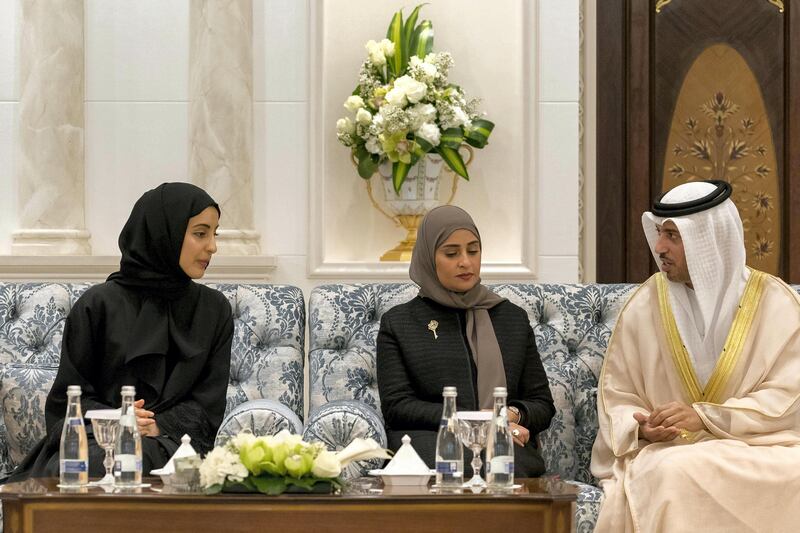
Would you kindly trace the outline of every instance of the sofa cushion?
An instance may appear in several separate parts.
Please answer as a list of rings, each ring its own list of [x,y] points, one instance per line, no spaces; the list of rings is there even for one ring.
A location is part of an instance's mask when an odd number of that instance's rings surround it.
[[[377,442],[383,447],[387,447],[387,439],[382,418],[370,407],[358,401],[339,400],[332,402],[317,410],[309,419],[304,432],[304,440],[309,442],[318,441],[323,442],[329,450],[336,451],[343,449],[356,437],[371,438]],[[344,478],[358,477],[364,472],[380,467],[384,463],[384,459],[374,459],[350,464],[341,472]]]
[[[225,418],[221,424],[215,442],[215,446],[223,444],[231,437],[243,431],[248,430],[256,436],[274,435],[284,429],[296,434],[301,434],[303,430],[303,424],[298,416],[287,406],[277,401],[265,399],[258,399],[244,402],[235,407]]]
[[[0,288],[0,404],[4,410],[0,429],[0,474],[9,474],[27,454],[36,442],[44,436],[44,403],[56,373],[60,357],[60,350],[64,321],[73,304],[91,284],[85,283],[70,284],[48,283],[1,283]]]

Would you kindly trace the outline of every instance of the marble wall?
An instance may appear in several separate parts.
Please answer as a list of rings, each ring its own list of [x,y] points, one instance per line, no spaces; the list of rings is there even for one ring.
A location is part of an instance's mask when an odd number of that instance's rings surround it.
[[[193,83],[192,7],[207,0],[83,0],[84,18],[85,88],[84,160],[85,172],[85,227],[91,234],[91,251],[94,256],[115,256],[118,232],[136,198],[145,190],[165,180],[191,180],[201,159],[191,141],[209,124],[192,108],[193,94],[206,89]],[[229,26],[247,28],[242,13],[251,15],[252,82],[234,78],[239,105],[228,101],[232,113],[245,118],[206,129],[205,136],[221,132],[228,144],[219,145],[223,153],[244,152],[234,159],[242,166],[233,172],[217,157],[216,172],[231,172],[232,177],[248,175],[247,153],[251,153],[252,192],[247,191],[246,180],[216,193],[235,203],[223,213],[222,225],[254,232],[261,255],[272,258],[271,282],[298,284],[305,292],[321,282],[363,279],[359,274],[310,275],[309,249],[319,243],[319,230],[311,224],[309,205],[313,200],[311,143],[314,138],[310,85],[315,74],[310,71],[315,10],[311,0],[233,0]],[[579,16],[582,0],[531,0],[529,9],[536,19],[531,73],[523,73],[536,83],[532,108],[538,126],[524,148],[538,155],[531,163],[535,202],[525,214],[530,225],[517,230],[531,233],[536,249],[536,277],[543,281],[577,281],[580,238],[578,223],[579,171],[580,167]],[[20,24],[22,0],[0,0],[0,255],[12,253],[11,233],[19,227],[20,210],[17,203],[20,143]],[[359,10],[350,10],[353,27],[371,27],[378,38],[393,11],[407,5],[399,0],[386,0],[381,22],[362,20]],[[213,62],[233,50],[235,59],[225,58],[220,64],[234,65],[248,54],[241,47],[247,36],[244,30],[234,44],[223,43],[207,59]],[[459,18],[436,17],[433,24],[441,35],[459,35]],[[515,110],[492,104],[491,93],[481,95],[495,111],[492,117],[499,125],[512,121]],[[470,207],[477,219],[489,219],[496,205]],[[518,239],[502,252],[508,257],[524,253]],[[247,90],[252,93],[252,130],[247,124]],[[464,64],[471,53],[467,40],[456,59]],[[501,0],[495,9],[514,9],[520,1]],[[435,13],[446,0],[434,0],[427,9]],[[365,199],[353,208],[369,212],[372,208]],[[488,52],[502,58],[502,42]],[[246,148],[248,129],[251,133],[252,151]],[[464,9],[482,9],[475,0]],[[359,58],[363,51],[354,49],[347,53]],[[351,85],[353,72],[341,73]],[[229,71],[218,79],[229,79],[234,75]],[[347,3],[337,2],[337,9],[346,9]]]

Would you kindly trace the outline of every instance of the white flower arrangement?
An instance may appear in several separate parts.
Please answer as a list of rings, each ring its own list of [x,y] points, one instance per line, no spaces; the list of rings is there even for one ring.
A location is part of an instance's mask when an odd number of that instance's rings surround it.
[[[337,139],[345,146],[349,147],[358,163],[359,176],[369,180],[381,162],[387,159],[393,163],[392,175],[395,191],[399,192],[411,166],[428,152],[437,152],[454,172],[465,179],[469,179],[466,167],[458,149],[465,142],[476,148],[484,148],[495,125],[477,112],[478,100],[468,100],[460,87],[449,82],[448,75],[454,61],[448,52],[433,53],[433,27],[428,19],[416,24],[422,5],[416,7],[404,24],[402,10],[395,13],[387,33],[388,37],[378,42],[371,40],[366,43],[367,57],[360,69],[358,86],[343,104],[349,114],[336,122]]]
[[[371,439],[356,439],[340,452],[329,452],[322,443],[307,443],[299,436],[284,430],[275,435],[257,437],[248,431],[242,432],[232,438],[224,445],[215,447],[205,458],[200,467],[200,483],[208,494],[224,491],[250,491],[273,495],[282,493],[292,486],[309,491],[318,483],[328,483],[335,486],[340,486],[339,476],[343,467],[351,462],[379,457],[390,458],[389,452]]]

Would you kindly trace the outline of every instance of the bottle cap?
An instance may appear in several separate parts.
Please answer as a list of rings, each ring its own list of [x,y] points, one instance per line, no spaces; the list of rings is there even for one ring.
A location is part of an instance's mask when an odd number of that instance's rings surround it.
[[[457,395],[457,390],[455,386],[445,386],[443,389],[443,396],[446,397],[456,397]]]
[[[81,387],[77,385],[69,385],[67,389],[67,396],[80,396],[82,392]]]
[[[122,386],[121,393],[123,395],[134,395],[135,397],[135,386],[129,386]]]
[[[493,393],[494,397],[507,397],[507,388],[505,387],[495,387]]]

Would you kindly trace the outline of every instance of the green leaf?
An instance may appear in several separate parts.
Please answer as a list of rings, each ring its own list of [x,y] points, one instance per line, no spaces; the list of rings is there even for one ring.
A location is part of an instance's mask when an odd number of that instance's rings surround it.
[[[494,123],[484,119],[477,119],[472,122],[472,127],[467,131],[465,133],[464,137],[467,143],[476,148],[484,148],[488,142],[488,139],[494,127]]]
[[[308,478],[310,477],[302,478],[292,478],[286,477],[285,482],[289,485],[294,485],[298,487],[306,490],[311,491],[316,483],[321,480],[317,478]]]
[[[212,495],[212,494],[216,494],[222,491],[223,485],[224,484],[215,484],[205,489],[205,494]]]
[[[392,175],[394,190],[399,195],[400,190],[410,169],[411,165],[410,163],[404,163],[400,161],[393,163]]]
[[[395,77],[401,76],[404,63],[403,23],[402,10],[395,13],[387,31],[387,38],[391,40],[394,44],[394,54],[391,58],[387,58],[387,62],[391,70]]]
[[[457,150],[463,142],[464,138],[463,130],[459,127],[454,127],[446,130],[442,133],[440,141],[440,145]]]
[[[437,148],[437,152],[439,153],[450,168],[457,174],[467,180],[469,180],[467,169],[459,152],[458,149],[454,149],[440,144]]]
[[[364,179],[370,179],[377,170],[380,160],[378,154],[372,154],[367,150],[363,144],[355,148],[356,157],[358,161],[357,169],[360,177]]]
[[[420,9],[427,4],[421,4],[416,6],[404,24],[403,35],[404,54],[403,63],[403,68],[405,68],[409,60],[411,48],[411,41],[419,14]]]
[[[415,138],[411,141],[410,154],[410,162],[406,163],[399,161],[393,164],[393,171],[392,175],[395,192],[399,194],[399,192],[411,167],[429,152],[433,149],[433,145],[424,139],[420,138]]]
[[[263,494],[272,495],[277,495],[282,493],[286,490],[287,484],[283,477],[269,476],[261,476],[259,477],[251,476],[251,480],[257,490]]]
[[[415,137],[411,149],[411,157],[412,155],[411,164],[413,165],[420,159],[433,149],[433,145],[426,140],[419,137]]]
[[[408,56],[415,55],[423,59],[432,51],[433,47],[434,32],[431,21],[427,20],[423,20],[413,31],[409,46],[408,52]]]

